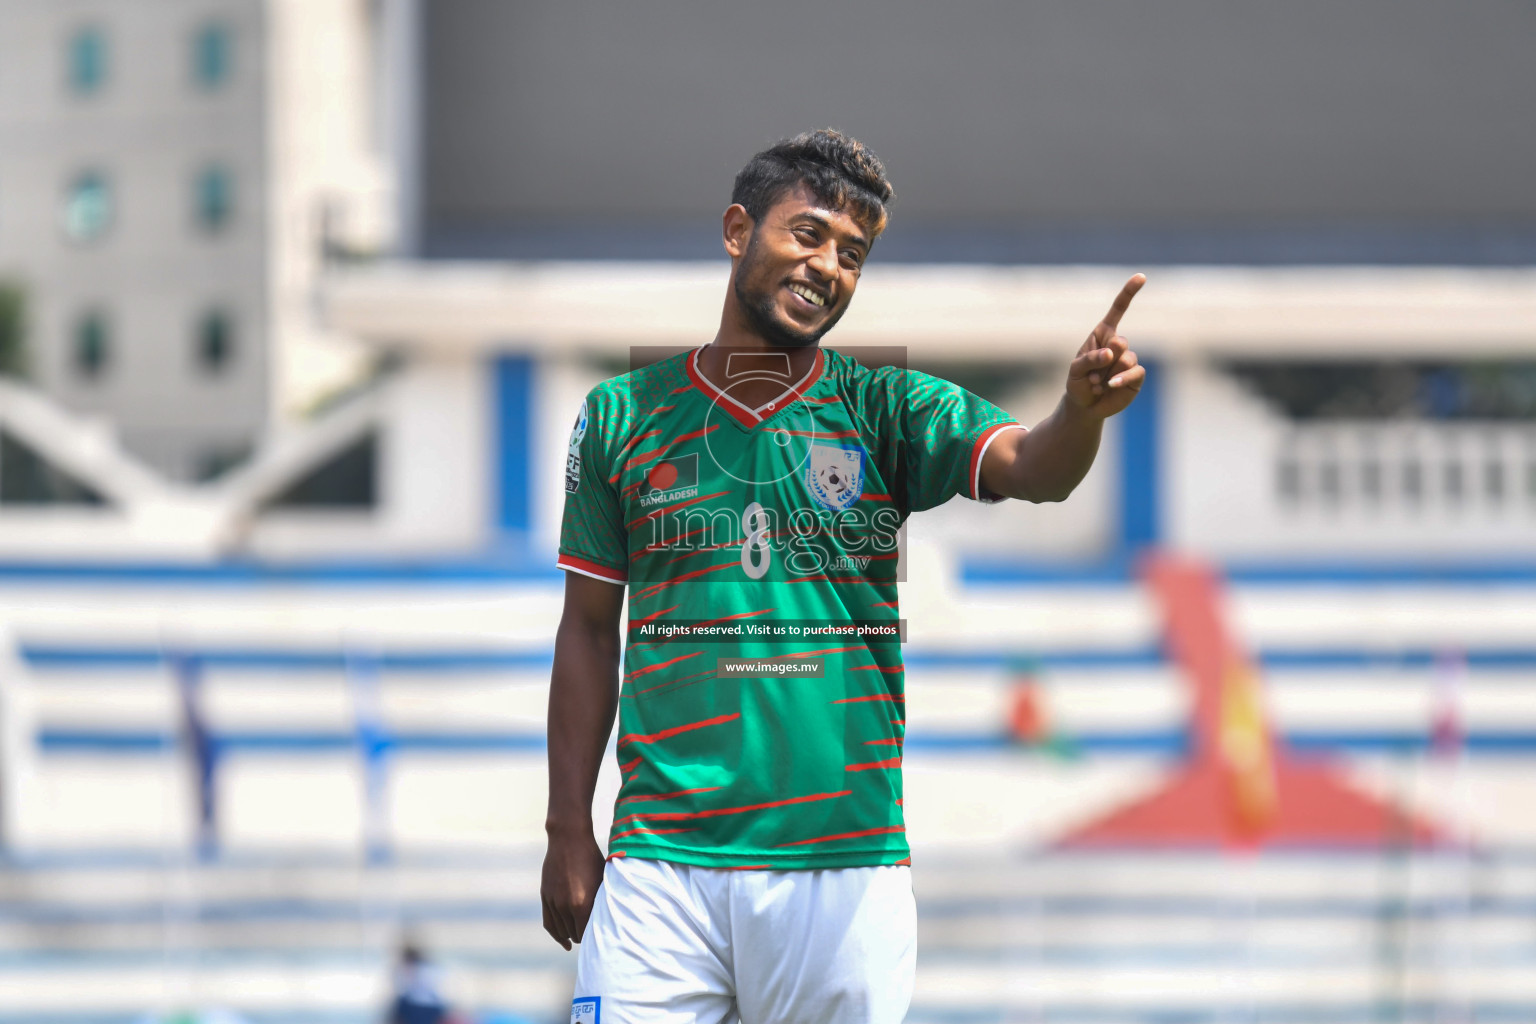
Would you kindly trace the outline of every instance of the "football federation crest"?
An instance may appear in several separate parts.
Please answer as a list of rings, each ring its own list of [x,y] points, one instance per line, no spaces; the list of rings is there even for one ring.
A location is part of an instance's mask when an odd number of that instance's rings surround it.
[[[643,505],[651,505],[670,500],[697,496],[699,475],[698,464],[699,454],[695,452],[662,460],[647,470],[637,491],[638,500]]]
[[[862,497],[866,452],[860,447],[847,448],[833,445],[815,444],[810,448],[805,480],[808,489],[819,504],[835,511],[848,509]]]

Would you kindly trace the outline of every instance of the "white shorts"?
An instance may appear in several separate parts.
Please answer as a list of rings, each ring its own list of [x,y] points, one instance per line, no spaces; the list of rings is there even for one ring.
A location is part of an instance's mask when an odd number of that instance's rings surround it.
[[[571,1024],[898,1024],[905,1016],[914,987],[916,917],[909,867],[897,866],[787,871],[718,869],[629,857],[609,860],[579,952]]]

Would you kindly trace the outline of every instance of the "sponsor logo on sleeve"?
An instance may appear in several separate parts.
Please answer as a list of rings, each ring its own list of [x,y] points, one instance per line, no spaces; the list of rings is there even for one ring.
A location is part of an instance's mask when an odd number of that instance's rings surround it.
[[[582,462],[580,446],[588,427],[588,407],[585,400],[580,409],[569,440],[565,476],[565,488],[568,493],[576,492],[579,487]]]
[[[600,997],[582,997],[573,1000],[570,1019],[572,1024],[600,1024]]]
[[[817,443],[811,447],[805,477],[806,486],[817,502],[828,509],[839,511],[849,508],[862,497],[866,454],[861,447],[847,447]]]

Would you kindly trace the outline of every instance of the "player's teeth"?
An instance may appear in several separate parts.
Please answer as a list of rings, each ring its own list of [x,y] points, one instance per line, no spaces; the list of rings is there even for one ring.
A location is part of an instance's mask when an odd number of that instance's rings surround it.
[[[805,288],[797,286],[792,286],[792,291],[818,306],[824,306],[825,300],[822,296]]]

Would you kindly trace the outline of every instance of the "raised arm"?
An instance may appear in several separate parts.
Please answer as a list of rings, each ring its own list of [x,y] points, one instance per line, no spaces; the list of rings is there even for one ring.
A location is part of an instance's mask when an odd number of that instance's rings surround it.
[[[1117,333],[1120,320],[1146,279],[1138,273],[1126,283],[1102,321],[1092,330],[1069,367],[1065,392],[1055,411],[1029,431],[1011,430],[999,434],[987,450],[980,469],[983,486],[995,494],[1037,502],[1064,500],[1088,472],[1097,454],[1104,420],[1126,408],[1134,399],[1146,374],[1126,340]]]
[[[616,712],[619,689],[619,627],[624,595],[624,586],[567,571],[562,617],[556,636],[547,726],[549,798],[546,822],[548,845],[542,873],[541,896],[544,928],[567,950],[582,938],[603,873],[604,856],[593,835],[591,809],[599,769]]]

